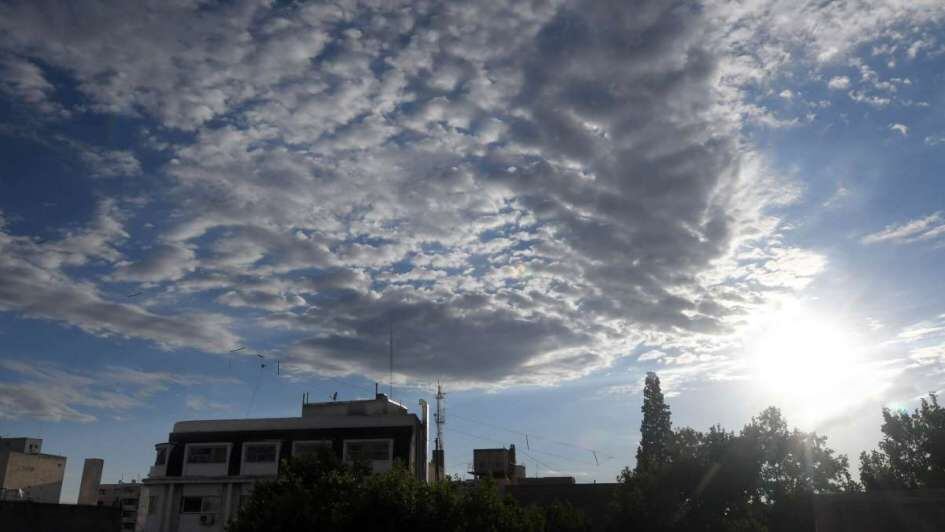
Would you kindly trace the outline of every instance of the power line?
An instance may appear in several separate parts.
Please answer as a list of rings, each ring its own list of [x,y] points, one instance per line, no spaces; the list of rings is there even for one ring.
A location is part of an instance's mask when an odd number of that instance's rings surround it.
[[[565,456],[558,454],[540,450],[532,449],[531,448],[530,453],[537,453],[553,457],[554,458],[588,466],[594,466],[595,464],[591,462],[585,461],[572,457]],[[462,431],[452,427],[451,431],[465,436],[495,443],[503,446],[503,449],[507,444],[507,442],[488,437],[483,436]],[[517,453],[520,449],[516,449]]]
[[[526,432],[474,419],[453,413],[453,417],[462,419],[469,422],[474,423],[515,434],[523,437],[527,447],[534,452],[540,452],[531,448],[529,438],[538,438],[546,441],[555,444],[580,450],[590,453],[595,456],[600,456],[597,454],[600,450],[587,447],[577,444],[558,440],[530,432]],[[610,460],[616,457],[609,453],[602,457],[606,460]]]

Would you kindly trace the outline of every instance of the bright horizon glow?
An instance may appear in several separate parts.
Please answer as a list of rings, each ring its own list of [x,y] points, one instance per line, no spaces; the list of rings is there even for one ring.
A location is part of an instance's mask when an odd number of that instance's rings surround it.
[[[751,374],[755,383],[762,392],[770,395],[774,403],[782,408],[791,421],[807,427],[813,427],[845,412],[866,399],[882,392],[885,388],[881,369],[867,359],[867,350],[855,328],[840,319],[799,304],[795,304],[775,313],[763,323],[747,350]]]

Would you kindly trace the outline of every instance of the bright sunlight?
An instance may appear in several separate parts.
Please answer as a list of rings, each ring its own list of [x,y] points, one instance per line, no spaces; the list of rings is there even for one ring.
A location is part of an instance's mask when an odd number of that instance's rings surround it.
[[[870,362],[866,356],[868,350],[856,328],[839,319],[800,304],[794,304],[775,313],[761,325],[754,341],[748,345],[748,357],[754,382],[798,422],[813,425],[824,422],[883,390],[885,380],[880,378],[881,368]]]

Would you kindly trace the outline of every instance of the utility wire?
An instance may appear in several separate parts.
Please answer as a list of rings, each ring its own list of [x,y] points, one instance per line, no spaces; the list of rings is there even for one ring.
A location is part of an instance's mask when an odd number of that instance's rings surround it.
[[[537,438],[555,444],[580,450],[596,455],[599,450],[568,442],[558,440],[531,432],[526,432],[509,428],[459,415],[454,412],[450,416],[459,419],[515,434],[525,439],[527,448],[533,447],[528,442],[528,438]],[[609,453],[601,457],[606,460],[610,460],[616,457]],[[529,449],[533,452],[539,452],[534,449]]]
[[[549,456],[558,459],[588,466],[594,466],[594,463],[546,451],[531,449],[529,453],[537,453]],[[454,428],[449,429],[451,433],[457,433],[469,437],[500,444],[504,447],[507,445],[507,442],[502,441],[492,438],[466,432]],[[517,447],[516,452],[521,451]]]

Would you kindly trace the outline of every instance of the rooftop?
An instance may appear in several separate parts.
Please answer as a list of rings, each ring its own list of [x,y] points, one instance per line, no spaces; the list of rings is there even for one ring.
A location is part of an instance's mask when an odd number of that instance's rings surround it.
[[[416,415],[408,412],[405,406],[389,399],[385,394],[378,394],[374,399],[345,401],[335,401],[303,404],[301,417],[180,421],[174,424],[173,433],[249,431],[307,429],[326,428],[349,428],[399,426],[412,426],[421,422]]]

